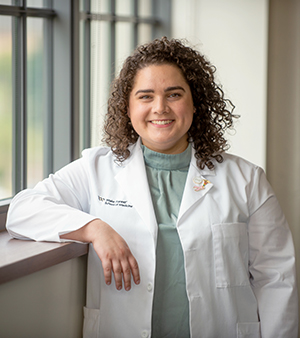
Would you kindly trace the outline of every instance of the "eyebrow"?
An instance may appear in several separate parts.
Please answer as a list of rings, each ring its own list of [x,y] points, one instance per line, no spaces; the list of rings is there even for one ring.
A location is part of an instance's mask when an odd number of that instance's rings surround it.
[[[165,89],[165,93],[166,92],[174,90],[181,90],[185,92],[184,88],[180,86],[172,86],[174,87],[169,87]]]
[[[174,90],[181,90],[185,92],[184,88],[180,86],[170,86],[172,87],[168,87],[163,91],[166,92]],[[142,90],[138,90],[135,94],[136,95],[140,93],[154,93],[154,90],[152,89],[140,89]]]
[[[154,93],[154,90],[150,89],[140,89],[142,90],[138,90],[135,94],[136,95],[140,93]]]

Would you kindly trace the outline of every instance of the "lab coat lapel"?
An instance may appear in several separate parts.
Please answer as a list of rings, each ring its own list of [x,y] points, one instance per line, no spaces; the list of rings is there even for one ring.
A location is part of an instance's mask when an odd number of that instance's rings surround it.
[[[193,147],[191,161],[187,177],[183,195],[179,212],[178,220],[198,201],[202,198],[212,189],[213,185],[210,181],[208,184],[205,180],[211,181],[209,177],[215,176],[214,170],[210,170],[206,167],[201,171],[197,166],[196,159],[194,155],[195,151]],[[203,183],[197,184],[197,180],[203,180]],[[201,187],[201,189],[198,188]]]
[[[144,162],[143,153],[140,145],[140,141],[138,141],[131,150],[131,154],[130,158],[123,163],[120,171],[115,177],[118,183],[121,187],[134,207],[149,229],[156,242],[157,230],[157,223],[154,210],[150,191],[148,183],[146,171]]]

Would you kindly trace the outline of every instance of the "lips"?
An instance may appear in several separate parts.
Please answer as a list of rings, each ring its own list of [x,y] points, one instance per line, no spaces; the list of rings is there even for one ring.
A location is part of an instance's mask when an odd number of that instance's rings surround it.
[[[165,125],[169,124],[173,122],[173,120],[154,120],[150,121],[152,124],[161,125]]]

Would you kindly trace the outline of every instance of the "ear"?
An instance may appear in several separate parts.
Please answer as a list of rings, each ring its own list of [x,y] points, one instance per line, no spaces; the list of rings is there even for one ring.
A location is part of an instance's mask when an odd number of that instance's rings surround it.
[[[193,112],[195,115],[196,112],[196,108],[194,107]]]
[[[127,114],[130,119],[130,112],[128,107],[127,112]]]

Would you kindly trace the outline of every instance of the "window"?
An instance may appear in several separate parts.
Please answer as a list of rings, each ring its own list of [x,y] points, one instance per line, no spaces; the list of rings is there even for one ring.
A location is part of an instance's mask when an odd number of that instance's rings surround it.
[[[148,0],[80,0],[80,52],[80,87],[79,132],[79,150],[101,144],[101,133],[111,81],[118,72],[124,59],[129,55],[138,44],[149,42],[154,38],[169,34],[169,28],[168,24],[170,15],[170,1]]]
[[[52,47],[51,30],[51,22],[56,13],[51,8],[51,1],[33,0],[24,1],[16,0],[0,0],[0,7],[0,107],[0,187],[1,213],[7,209],[7,200],[19,191],[27,187],[31,187],[39,180],[46,176],[52,169],[51,125],[52,111],[50,103],[52,99],[52,86],[50,70],[52,65],[51,54]]]
[[[99,145],[101,138],[100,132],[103,122],[111,80],[118,71],[123,60],[133,49],[136,45],[164,35],[169,35],[170,19],[170,0],[0,0],[0,182],[0,230],[4,229],[7,210],[11,198],[22,189],[33,186],[42,179],[79,156],[83,148]]]

